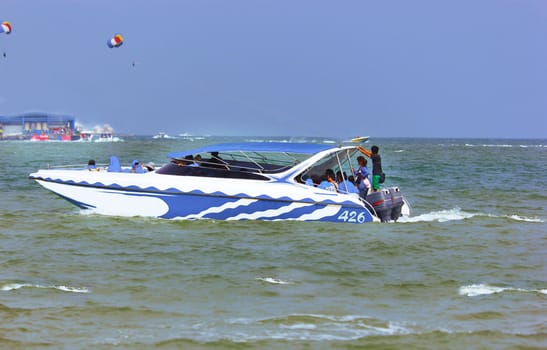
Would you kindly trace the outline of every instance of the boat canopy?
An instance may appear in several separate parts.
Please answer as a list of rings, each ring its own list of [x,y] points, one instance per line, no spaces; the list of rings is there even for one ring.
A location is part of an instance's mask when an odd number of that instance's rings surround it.
[[[334,148],[333,145],[329,145],[305,143],[268,142],[246,142],[242,143],[227,143],[210,145],[195,149],[179,152],[175,152],[168,154],[169,157],[175,159],[181,159],[188,155],[195,155],[200,153],[223,152],[262,152],[283,153],[304,154],[311,155],[323,151]]]

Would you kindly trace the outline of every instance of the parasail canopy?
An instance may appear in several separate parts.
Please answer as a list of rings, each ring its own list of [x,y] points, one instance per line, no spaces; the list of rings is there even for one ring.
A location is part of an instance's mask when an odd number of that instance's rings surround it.
[[[112,38],[108,40],[107,44],[109,48],[119,47],[122,45],[124,40],[122,35],[120,34],[115,34]]]
[[[10,34],[12,30],[12,26],[11,25],[8,21],[5,21],[0,24],[0,33],[3,33]]]

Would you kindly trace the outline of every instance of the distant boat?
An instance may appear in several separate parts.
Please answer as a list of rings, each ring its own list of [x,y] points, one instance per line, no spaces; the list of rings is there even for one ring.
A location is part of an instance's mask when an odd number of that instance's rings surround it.
[[[116,136],[115,136],[111,133],[99,133],[88,131],[82,131],[80,134],[80,140],[78,141],[85,142],[123,142],[124,140]]]
[[[105,124],[102,126],[97,126],[91,130],[80,130],[80,135],[81,141],[94,142],[123,142],[124,140],[114,135],[114,130],[109,124]]]
[[[98,142],[123,142],[124,140],[116,136],[112,136],[114,135],[110,133],[101,133],[103,134],[95,135],[91,135],[94,137],[89,141]]]
[[[173,139],[176,138],[169,135],[164,132],[160,132],[152,137],[154,138],[152,139]]]
[[[206,138],[202,136],[194,136],[188,133],[182,133],[178,135],[180,136],[179,137],[186,140],[193,141],[198,140],[202,140]]]
[[[348,141],[350,142],[357,143],[361,143],[365,142],[369,140],[369,136],[358,136]]]

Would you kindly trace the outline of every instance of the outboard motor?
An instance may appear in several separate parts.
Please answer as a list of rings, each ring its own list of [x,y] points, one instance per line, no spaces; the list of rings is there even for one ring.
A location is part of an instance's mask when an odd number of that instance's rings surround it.
[[[391,196],[392,202],[391,220],[392,220],[396,221],[401,215],[401,213],[402,207],[404,203],[403,196],[398,187],[394,187],[389,189],[389,192]]]
[[[393,208],[392,196],[389,190],[383,189],[376,192],[369,193],[366,199],[373,207],[382,222],[388,222],[392,217],[392,206]],[[400,209],[399,214],[400,216]]]

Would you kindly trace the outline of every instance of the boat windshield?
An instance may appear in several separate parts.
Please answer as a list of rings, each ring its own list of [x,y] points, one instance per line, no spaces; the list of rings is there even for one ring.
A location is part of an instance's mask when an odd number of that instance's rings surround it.
[[[343,149],[330,154],[322,158],[296,177],[295,180],[298,182],[304,183],[305,179],[309,178],[315,181],[315,179],[319,179],[326,173],[327,169],[331,169],[336,174],[339,172],[344,176],[343,180],[347,180],[352,174],[351,170],[352,166],[356,167],[357,162],[356,159],[360,152],[356,149]]]

